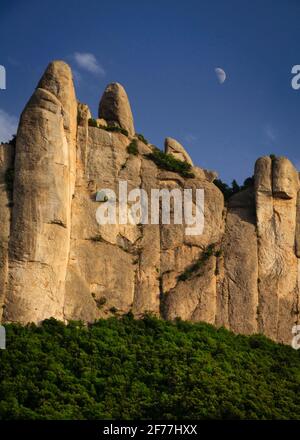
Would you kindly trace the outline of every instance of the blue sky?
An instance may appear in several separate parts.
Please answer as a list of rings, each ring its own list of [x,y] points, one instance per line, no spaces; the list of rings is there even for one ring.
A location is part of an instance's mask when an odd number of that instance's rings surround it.
[[[0,92],[0,141],[13,133],[19,116],[49,61],[61,58],[73,67],[78,100],[88,104],[95,116],[102,92],[108,83],[118,81],[124,85],[129,96],[135,120],[135,129],[161,148],[166,136],[175,137],[184,145],[197,165],[218,171],[221,178],[229,183],[235,177],[240,183],[253,172],[253,166],[257,157],[271,153],[287,156],[300,168],[300,90],[296,91],[291,88],[291,67],[300,63],[299,25],[300,19],[300,2],[296,0],[173,0],[81,1],[0,0],[0,64],[5,66],[7,73],[7,89]],[[213,70],[220,66],[226,71],[227,79],[223,84],[219,84]]]

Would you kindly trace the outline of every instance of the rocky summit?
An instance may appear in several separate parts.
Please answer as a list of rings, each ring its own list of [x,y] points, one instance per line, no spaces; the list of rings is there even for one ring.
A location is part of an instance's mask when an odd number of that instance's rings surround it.
[[[122,85],[115,83],[108,85],[100,101],[98,119],[92,119],[88,106],[77,101],[70,67],[62,61],[55,61],[49,65],[21,116],[15,142],[0,145],[0,294],[2,322],[38,323],[51,316],[59,320],[80,320],[91,322],[101,317],[131,312],[138,318],[148,311],[163,318],[207,322],[243,334],[262,333],[278,342],[291,343],[292,327],[299,321],[300,285],[300,198],[299,173],[286,157],[260,157],[255,164],[253,182],[224,202],[223,194],[214,182],[218,174],[193,165],[191,158],[180,143],[168,136],[165,141],[165,156],[185,165],[183,173],[176,167],[161,166],[152,156],[158,150],[141,135],[136,134],[129,100]],[[119,181],[127,181],[128,189],[141,188],[150,193],[152,189],[204,189],[204,229],[201,235],[185,235],[185,224],[98,224],[95,213],[100,203],[97,194],[103,188],[110,188],[117,193]]]

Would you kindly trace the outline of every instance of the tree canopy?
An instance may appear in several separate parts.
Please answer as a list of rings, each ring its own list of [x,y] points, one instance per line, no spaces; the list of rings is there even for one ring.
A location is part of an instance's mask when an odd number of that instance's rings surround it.
[[[71,322],[67,325],[52,319],[44,321],[42,326],[7,324],[7,349],[0,351],[0,419],[166,419],[300,419],[300,352],[286,346],[274,343],[263,336],[255,335],[248,337],[234,334],[222,328],[218,329],[203,323],[190,323],[179,320],[166,322],[148,315],[141,320],[134,320],[131,314],[121,318],[115,317],[87,326],[80,322]]]

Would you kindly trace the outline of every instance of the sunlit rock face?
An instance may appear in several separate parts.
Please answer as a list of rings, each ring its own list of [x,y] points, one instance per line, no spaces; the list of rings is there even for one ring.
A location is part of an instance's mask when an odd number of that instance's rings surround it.
[[[108,125],[116,125],[126,130],[131,137],[135,134],[133,118],[131,109],[128,97],[126,92],[124,88],[121,84],[117,83],[110,83],[106,88],[101,99],[99,106],[99,117],[107,121]]]
[[[287,158],[265,157],[258,159],[255,165],[254,184],[232,196],[226,204],[223,195],[213,182],[217,174],[194,165],[184,146],[169,136],[165,141],[165,153],[189,167],[188,175],[163,166],[150,157],[157,149],[135,133],[131,107],[124,87],[117,83],[108,84],[100,101],[98,119],[92,119],[88,105],[77,102],[70,67],[60,60],[50,63],[21,116],[15,144],[0,144],[0,301],[2,322],[38,323],[50,316],[62,320],[78,319],[88,322],[104,317],[131,312],[138,318],[149,312],[166,319],[180,318],[192,321],[203,321],[244,334],[263,333],[276,341],[290,343],[293,325],[299,321],[300,197],[298,172]],[[102,189],[111,189],[118,195],[120,182],[126,182],[128,191],[141,188],[150,196],[152,190],[193,190],[193,207],[197,188],[204,190],[204,229],[200,235],[186,235],[186,224],[136,223],[98,224],[96,217],[97,210],[106,199],[99,195]],[[171,215],[175,204],[171,202]]]

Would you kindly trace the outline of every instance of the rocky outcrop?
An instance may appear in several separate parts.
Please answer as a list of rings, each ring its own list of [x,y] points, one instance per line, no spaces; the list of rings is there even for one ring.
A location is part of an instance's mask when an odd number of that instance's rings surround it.
[[[4,314],[4,320],[25,322],[38,321],[53,316],[63,319],[65,278],[70,249],[71,205],[74,188],[76,168],[76,148],[77,106],[70,67],[62,62],[54,62],[49,65],[36,90],[23,111],[17,133],[12,221],[9,248],[9,272]]]
[[[0,319],[2,316],[3,312],[6,289],[8,273],[8,245],[10,233],[11,212],[12,204],[12,191],[13,173],[15,149],[14,144],[1,144],[0,147],[0,222],[1,226],[0,231]]]
[[[126,129],[130,136],[133,136],[135,132],[134,128],[133,119],[132,113],[129,101],[125,90],[121,84],[117,83],[110,83],[106,88],[100,102],[99,107],[99,118],[102,118],[107,121],[109,125],[113,125],[117,124],[120,128]]]
[[[227,211],[225,225],[225,231],[222,244],[222,252],[219,259],[218,280],[218,298],[216,322],[217,325],[224,325],[236,332],[246,334],[257,333],[258,282],[258,257],[256,227],[255,209],[254,192],[253,187],[236,194],[230,199]]]
[[[297,211],[297,197],[299,186],[298,173],[288,159],[282,157],[278,158],[263,157],[256,162],[255,169],[256,214],[258,245],[258,286],[259,294],[258,321],[259,331],[276,340],[285,340],[293,325],[298,320],[299,298],[298,259],[295,253],[296,223]]]
[[[168,136],[165,140],[165,152],[166,154],[170,154],[179,160],[188,162],[190,165],[194,165],[193,164],[192,160],[182,145],[176,140]]]
[[[192,236],[185,235],[185,225],[161,225],[162,239],[161,259],[163,263],[162,272],[162,286],[164,305],[164,314],[167,319],[178,317],[195,321],[201,320],[214,324],[217,310],[217,262],[216,253],[218,254],[223,233],[223,213],[224,205],[223,196],[215,185],[205,180],[192,179],[183,185],[187,188],[204,188],[205,199],[204,220],[204,229],[203,234]],[[215,248],[206,255],[210,246]]]
[[[195,321],[203,321],[244,334],[263,333],[277,341],[290,343],[292,326],[299,322],[300,214],[300,189],[298,172],[287,158],[263,157],[255,163],[254,184],[234,195],[225,203],[221,192],[213,182],[218,174],[194,165],[182,145],[170,137],[165,140],[165,151],[183,163],[172,169],[170,157],[152,159],[157,149],[142,137],[136,135],[129,100],[123,87],[115,82],[106,88],[99,106],[99,118],[94,120],[87,105],[76,102],[71,70],[64,62],[56,61],[49,65],[22,114],[15,145],[0,145],[0,302],[3,310],[2,321],[37,322],[52,316],[62,320],[79,319],[89,322],[102,317],[131,312],[138,318],[148,311],[166,319],[180,318]],[[150,223],[142,219],[138,222],[118,221],[114,224],[99,224],[95,214],[114,200],[120,201],[119,189],[122,182],[127,184],[127,191],[143,189],[150,200],[152,190],[168,190],[171,216],[170,224],[160,221]],[[176,203],[172,195],[191,190],[191,206],[196,207],[196,192],[199,188],[204,192],[204,230],[196,235],[187,235],[187,218],[183,215],[183,222],[174,223]],[[134,211],[134,201],[129,199],[124,203],[132,219]],[[123,208],[115,206],[117,219]]]

